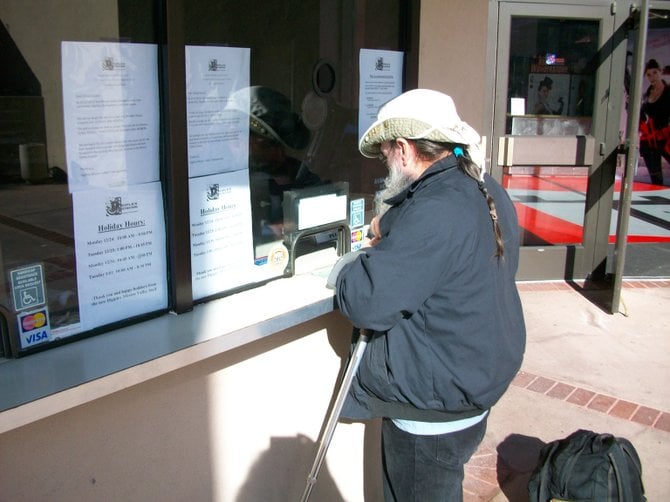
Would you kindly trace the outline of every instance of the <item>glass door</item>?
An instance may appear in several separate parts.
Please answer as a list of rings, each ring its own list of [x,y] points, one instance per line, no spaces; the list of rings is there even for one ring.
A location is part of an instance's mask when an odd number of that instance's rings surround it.
[[[565,2],[539,3],[499,2],[493,118],[491,169],[494,177],[502,181],[517,207],[523,246],[518,279],[581,279],[605,274],[618,146],[620,142],[625,68],[625,31],[621,25],[626,16],[618,14],[608,1],[598,5],[576,5]]]

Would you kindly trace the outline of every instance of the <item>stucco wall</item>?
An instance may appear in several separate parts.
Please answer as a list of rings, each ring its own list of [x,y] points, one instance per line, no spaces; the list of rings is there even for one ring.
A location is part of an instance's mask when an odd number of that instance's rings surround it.
[[[483,134],[487,94],[490,90],[490,83],[486,83],[486,70],[487,30],[489,7],[489,0],[422,0],[421,5],[421,13],[419,63],[419,86],[438,90],[446,93],[453,97],[462,119]]]
[[[111,500],[140,501],[160,500],[277,501],[299,501],[316,453],[318,436],[336,386],[337,375],[348,348],[351,327],[337,312],[260,341],[87,404],[0,435],[0,500],[19,501]],[[313,493],[313,500],[344,501],[366,500],[380,500],[378,422],[367,424],[339,424]]]

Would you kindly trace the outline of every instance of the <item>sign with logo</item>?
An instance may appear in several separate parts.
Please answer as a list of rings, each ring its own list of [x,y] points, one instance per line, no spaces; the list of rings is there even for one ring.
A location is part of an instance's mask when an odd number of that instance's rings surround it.
[[[189,179],[189,200],[190,212],[192,291],[194,299],[198,299],[243,285],[248,282],[254,266],[252,227],[249,180],[248,172],[244,170]]]
[[[190,178],[248,169],[249,143],[249,92],[251,52],[250,48],[209,46],[185,46],[188,154],[188,170]]]
[[[383,50],[361,49],[359,55],[359,139],[375,121],[377,117],[377,113],[382,105],[402,93],[403,52]]]
[[[268,263],[270,267],[275,269],[279,271],[283,271],[286,267],[288,263],[289,257],[289,252],[287,248],[282,244],[278,244],[272,248],[268,256]]]
[[[43,277],[43,271],[41,263],[19,269],[12,270],[10,274],[15,310],[20,311],[42,305],[46,303]]]
[[[167,306],[167,275],[163,202],[160,182],[128,186],[124,191],[108,190],[78,190],[72,195],[80,326],[83,331],[131,317],[163,309]]]
[[[121,189],[125,186],[159,181],[159,136],[158,49],[155,44],[62,41],[61,48],[62,86],[68,185],[70,192],[99,188]]]
[[[50,341],[50,330],[48,308],[44,307],[33,311],[20,313],[17,317],[18,321],[20,345],[22,349],[24,349],[46,342]]]

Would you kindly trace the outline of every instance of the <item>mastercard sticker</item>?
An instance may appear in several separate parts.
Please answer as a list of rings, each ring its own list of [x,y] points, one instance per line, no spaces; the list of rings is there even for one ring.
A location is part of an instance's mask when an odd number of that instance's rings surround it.
[[[351,231],[351,251],[356,251],[362,248],[369,226],[370,225],[365,225],[365,226]]]
[[[48,309],[45,307],[34,311],[21,313],[17,316],[19,328],[20,346],[24,349],[39,344],[50,341],[50,330]]]

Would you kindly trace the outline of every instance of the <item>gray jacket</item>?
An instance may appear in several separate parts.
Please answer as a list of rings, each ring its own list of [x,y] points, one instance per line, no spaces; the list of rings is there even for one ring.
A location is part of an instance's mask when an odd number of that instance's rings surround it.
[[[513,204],[502,187],[487,174],[484,183],[494,199],[505,242],[504,257],[495,257],[495,241],[487,203],[476,182],[459,170],[452,155],[434,164],[403,193],[388,201],[392,206],[381,220],[382,241],[342,268],[336,281],[336,297],[341,311],[355,326],[373,331],[342,413],[345,418],[363,419],[381,416],[428,421],[449,421],[475,415],[490,408],[501,397],[520,368],[525,346],[525,328],[522,309],[515,282],[519,253],[519,229]]]

